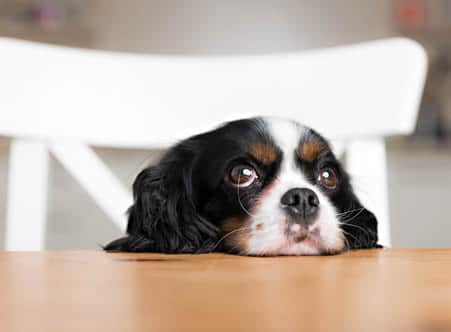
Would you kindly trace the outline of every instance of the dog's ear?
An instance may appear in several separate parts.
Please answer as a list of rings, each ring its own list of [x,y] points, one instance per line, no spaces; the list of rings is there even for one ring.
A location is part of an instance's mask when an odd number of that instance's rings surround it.
[[[377,220],[374,214],[360,204],[356,198],[356,202],[352,205],[356,208],[342,214],[341,215],[341,227],[343,230],[350,249],[360,249],[379,248],[383,247],[378,244]]]
[[[129,251],[133,252],[146,251],[173,253],[206,251],[219,232],[217,228],[198,214],[193,199],[192,177],[193,157],[185,151],[175,148],[169,152],[158,165],[145,168],[137,177],[133,186],[134,203],[129,210],[129,217],[127,229],[128,236],[114,241],[106,246],[104,250],[115,251]]]
[[[336,196],[336,206],[341,207],[338,209],[339,215],[340,227],[344,232],[346,243],[350,249],[360,249],[379,248],[383,247],[378,244],[378,222],[376,216],[362,204],[357,196],[351,183],[351,177],[339,163],[339,172],[342,178],[342,184],[341,189]]]

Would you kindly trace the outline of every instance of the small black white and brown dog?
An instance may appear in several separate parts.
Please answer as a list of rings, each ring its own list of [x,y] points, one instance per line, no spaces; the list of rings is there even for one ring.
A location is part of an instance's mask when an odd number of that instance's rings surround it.
[[[278,255],[311,255],[334,254],[350,249],[379,247],[377,233],[377,221],[374,215],[362,205],[354,193],[349,177],[333,152],[328,141],[312,129],[289,120],[262,117],[239,120],[227,123],[216,129],[184,140],[169,149],[158,164],[145,168],[137,177],[133,186],[134,203],[129,210],[127,236],[114,241],[104,248],[109,251],[178,253],[201,253],[219,251],[245,255],[267,256]]]

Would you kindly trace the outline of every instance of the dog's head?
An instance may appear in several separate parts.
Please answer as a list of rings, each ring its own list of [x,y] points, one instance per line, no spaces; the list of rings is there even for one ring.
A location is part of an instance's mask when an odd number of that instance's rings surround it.
[[[337,253],[347,249],[377,247],[377,223],[373,214],[362,206],[353,191],[348,176],[326,140],[313,130],[292,121],[273,118],[254,118],[230,122],[215,130],[186,139],[170,149],[158,164],[144,169],[138,176],[133,186],[134,203],[129,211],[128,236],[110,243],[106,250],[175,252],[206,252],[220,250],[247,255],[304,255]]]

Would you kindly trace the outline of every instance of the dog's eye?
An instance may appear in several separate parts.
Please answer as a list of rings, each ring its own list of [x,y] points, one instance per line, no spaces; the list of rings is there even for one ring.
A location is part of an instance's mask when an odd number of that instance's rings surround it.
[[[236,186],[241,187],[247,187],[254,183],[255,181],[258,177],[256,172],[255,169],[248,165],[235,165],[230,171],[228,178],[231,183]]]
[[[318,180],[321,184],[327,188],[331,189],[335,189],[337,185],[337,179],[336,172],[333,168],[329,167],[325,167],[320,170],[318,177]]]

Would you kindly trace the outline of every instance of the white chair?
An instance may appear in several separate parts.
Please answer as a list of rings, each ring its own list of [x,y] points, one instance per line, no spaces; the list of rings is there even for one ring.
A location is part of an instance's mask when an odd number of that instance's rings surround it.
[[[292,118],[311,126],[335,140],[341,151],[345,150],[348,168],[358,181],[356,190],[363,189],[361,199],[378,215],[381,244],[390,245],[384,137],[388,135],[410,134],[414,127],[425,76],[427,60],[423,48],[411,40],[397,38],[308,52],[251,56],[144,56],[75,49],[0,38],[0,135],[12,137],[7,208],[6,250],[38,250],[44,247],[48,161],[48,151],[54,155],[121,229],[125,228],[125,212],[131,201],[131,196],[89,146],[110,146],[128,148],[160,148],[193,134],[209,129],[227,120],[258,115],[273,115]]]

